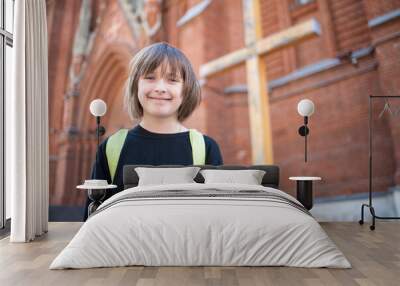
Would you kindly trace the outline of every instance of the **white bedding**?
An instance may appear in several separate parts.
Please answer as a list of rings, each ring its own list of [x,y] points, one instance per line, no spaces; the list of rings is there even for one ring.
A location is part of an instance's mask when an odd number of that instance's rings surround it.
[[[289,199],[291,202],[299,204],[294,198],[276,189],[251,185],[225,184],[201,184],[194,183],[157,186],[145,186],[128,189],[115,195],[103,203],[95,214],[87,220],[72,240],[50,265],[50,269],[103,267],[135,265],[160,266],[216,265],[221,266],[281,266],[351,268],[350,264],[313,217],[296,207],[274,197],[275,195]],[[129,198],[130,196],[147,195],[139,192],[164,192],[169,190],[178,190],[202,193],[213,192],[228,192],[246,193],[245,197],[241,196],[213,197],[180,196],[151,198]],[[271,199],[260,197],[247,196],[246,191],[265,191]]]

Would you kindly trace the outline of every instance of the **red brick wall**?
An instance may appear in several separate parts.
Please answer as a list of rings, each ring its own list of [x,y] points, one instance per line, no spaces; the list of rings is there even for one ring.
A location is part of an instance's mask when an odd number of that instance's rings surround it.
[[[400,1],[398,0],[386,0],[382,1],[370,0],[363,0],[364,5],[364,9],[366,12],[367,18],[370,19],[380,16],[394,10],[399,9],[400,5]]]
[[[72,53],[72,45],[75,29],[78,23],[81,1],[54,1],[51,6],[47,6],[48,20],[48,49],[49,59],[48,63],[49,85],[49,153],[50,157],[49,176],[49,180],[50,200],[54,197],[59,185],[57,181],[57,162],[61,159],[59,153],[58,138],[63,131],[62,121],[64,105],[64,99],[68,78],[68,71]]]
[[[295,65],[297,69],[317,62],[325,58],[329,57],[324,41],[324,37],[327,37],[326,33],[322,33],[321,36],[306,40],[296,45],[295,50],[295,57],[296,65]],[[321,29],[325,29],[321,20],[322,16],[323,16],[316,2],[312,2],[302,7],[292,8],[291,14],[291,21],[292,25],[298,24],[310,19],[314,18],[320,23]]]
[[[102,122],[107,131],[105,136],[122,127],[129,127],[133,124],[123,110],[122,101],[122,87],[127,76],[128,65],[137,44],[133,41],[131,30],[128,26],[117,1],[110,1],[106,10],[101,10],[98,6],[102,3],[94,2],[93,10],[97,11],[100,21],[96,23],[96,37],[91,52],[86,60],[86,70],[78,88],[78,96],[66,97],[69,78],[69,67],[71,63],[71,52],[76,26],[68,25],[58,27],[64,31],[54,35],[54,42],[62,43],[61,47],[55,44],[54,50],[65,49],[65,54],[70,57],[63,62],[61,57],[49,56],[59,65],[63,63],[63,70],[57,70],[55,80],[50,79],[50,86],[53,86],[54,92],[51,96],[62,99],[62,105],[59,107],[51,101],[50,108],[60,120],[54,136],[55,151],[57,155],[57,161],[51,165],[51,179],[54,183],[51,188],[50,199],[50,204],[82,204],[86,196],[85,192],[77,192],[75,187],[89,177],[91,166],[96,152],[95,120],[89,111],[89,103],[96,98],[102,98],[108,104],[108,112]],[[77,134],[70,134],[66,132],[72,127],[76,129]],[[63,81],[62,88],[57,86],[57,81]],[[65,14],[66,20],[71,21],[71,15]],[[79,17],[79,10],[72,15]],[[68,45],[62,42],[69,39]],[[64,1],[69,3],[75,1]],[[70,35],[68,39],[65,35]]]
[[[271,108],[274,147],[275,163],[281,167],[281,181],[284,189],[294,188],[294,184],[288,181],[288,176],[299,175],[317,175],[322,177],[323,181],[317,189],[316,196],[331,196],[365,192],[368,185],[368,101],[368,95],[375,90],[380,90],[376,85],[377,73],[373,71],[347,78],[343,78],[331,84],[287,97],[275,100]],[[303,119],[297,113],[297,103],[304,98],[312,99],[316,107],[316,111],[309,119],[310,135],[308,139],[308,162],[304,164],[304,137],[298,136],[297,129],[303,124]],[[381,169],[389,167],[386,163],[392,161],[390,147],[378,154],[384,163]],[[342,67],[338,72],[343,73],[352,67]],[[324,79],[321,78],[316,80],[323,83]],[[324,77],[330,78],[329,72]],[[391,178],[389,170],[386,174]],[[302,81],[311,81],[311,79],[306,79]]]
[[[284,28],[280,21],[281,17],[279,7],[280,4],[279,1],[273,0],[268,0],[264,1],[261,1],[260,4],[262,24],[262,33],[264,38],[279,31]],[[267,77],[269,80],[277,78],[284,75],[286,71],[284,63],[284,52],[280,51],[266,56],[264,59],[266,61],[267,71]]]
[[[273,90],[270,94],[271,117],[273,129],[273,146],[275,161],[281,168],[281,185],[283,190],[293,192],[295,185],[286,178],[295,175],[318,175],[324,178],[316,189],[316,196],[332,196],[366,192],[368,184],[368,94],[399,94],[399,37],[377,44],[377,40],[399,31],[399,19],[372,30],[367,27],[367,20],[399,7],[399,1],[386,1],[354,0],[317,0],[304,6],[295,6],[291,0],[261,0],[261,7],[263,32],[266,36],[313,17],[321,22],[323,35],[265,57],[268,80],[276,79],[300,68],[349,50],[353,50],[376,44],[375,54],[360,60],[358,66],[354,66],[345,61],[338,67],[295,81]],[[75,191],[74,186],[88,176],[96,146],[95,138],[91,132],[95,126],[94,118],[88,112],[89,102],[95,98],[103,98],[109,105],[109,111],[103,122],[109,134],[120,127],[132,124],[121,110],[122,101],[121,88],[126,77],[128,60],[143,45],[144,39],[135,39],[123,16],[117,1],[109,1],[106,11],[99,25],[94,47],[89,56],[88,69],[80,88],[80,96],[68,107],[64,98],[68,77],[72,40],[79,14],[77,1],[57,1],[49,13],[51,29],[49,48],[50,94],[51,153],[59,158],[51,163],[51,204],[82,204],[84,194]],[[176,27],[176,22],[191,7],[200,1],[167,0],[163,5],[163,26],[161,31],[152,41],[165,40],[182,49],[192,63],[197,75],[201,65],[244,46],[242,9],[240,0],[225,0],[213,1],[205,11],[181,27]],[[225,94],[224,88],[247,84],[244,64],[229,70],[208,78],[202,88],[203,103],[185,123],[189,127],[198,129],[216,139],[221,148],[226,164],[251,164],[251,152],[247,93]],[[394,174],[399,172],[396,163],[400,161],[400,132],[395,121],[388,119],[380,123],[375,143],[382,146],[373,156],[381,159],[375,164],[374,186],[379,192],[394,184]],[[304,163],[304,139],[296,133],[303,120],[296,111],[297,102],[304,98],[311,98],[316,106],[316,113],[310,118],[309,163]],[[62,131],[73,123],[77,123],[79,133],[76,137],[68,136]],[[396,182],[400,181],[398,174]]]
[[[370,43],[370,32],[367,24],[367,20],[362,0],[336,0],[334,1],[330,1],[332,11],[332,15],[337,43],[338,51],[340,52],[362,48]]]
[[[372,28],[371,30],[371,34],[375,48],[375,53],[376,57],[379,62],[378,75],[379,73],[379,84],[381,89],[381,93],[375,95],[383,95],[387,96],[400,95],[400,84],[398,79],[400,74],[400,38],[399,34],[400,28],[400,19],[397,19]],[[394,170],[392,172],[396,184],[400,184],[400,168],[399,164],[400,160],[400,129],[397,116],[387,116],[387,123],[390,128],[390,133],[392,140],[393,147],[392,155],[395,160]],[[384,1],[378,5],[377,1],[364,1],[366,12],[368,16],[368,20],[381,16],[393,10],[400,8],[400,1],[393,0],[391,1]],[[399,106],[400,99],[390,102],[393,106],[398,108]]]

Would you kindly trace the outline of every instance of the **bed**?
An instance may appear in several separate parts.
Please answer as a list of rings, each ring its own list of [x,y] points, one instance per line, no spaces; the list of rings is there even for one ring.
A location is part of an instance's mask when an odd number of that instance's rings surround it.
[[[279,190],[279,168],[275,166],[198,166],[203,170],[264,170],[260,185],[248,184],[204,182],[204,178],[199,172],[192,183],[138,185],[139,179],[137,166],[124,166],[124,182],[125,190],[105,201],[89,219],[85,222],[72,240],[52,262],[50,269],[113,267],[134,265],[155,266],[272,266],[350,268],[350,263],[308,211],[293,197]],[[177,166],[162,166],[168,168],[177,168]]]

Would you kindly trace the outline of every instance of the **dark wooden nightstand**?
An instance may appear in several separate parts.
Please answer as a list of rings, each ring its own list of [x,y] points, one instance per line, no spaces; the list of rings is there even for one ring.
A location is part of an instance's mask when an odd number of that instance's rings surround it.
[[[90,185],[86,183],[92,180],[85,180],[86,184],[77,186],[77,189],[82,189],[87,190],[88,196],[89,198],[92,202],[89,204],[88,209],[88,217],[100,206],[104,199],[106,195],[106,191],[109,189],[117,188],[117,186],[115,185],[106,185],[102,186]],[[95,181],[97,180],[93,180],[91,181]]]
[[[290,177],[289,180],[296,181],[297,185],[297,192],[296,196],[298,201],[301,202],[306,209],[309,210],[313,207],[313,194],[312,187],[313,181],[321,180],[321,177],[316,177],[301,176],[297,177]]]

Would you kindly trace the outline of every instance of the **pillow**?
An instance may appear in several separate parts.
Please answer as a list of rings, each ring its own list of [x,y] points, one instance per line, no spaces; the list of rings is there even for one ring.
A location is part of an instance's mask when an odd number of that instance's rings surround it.
[[[199,173],[204,177],[205,183],[229,183],[244,184],[257,185],[261,185],[263,177],[266,172],[262,170],[251,170],[203,170]]]
[[[191,167],[169,168],[154,168],[138,167],[134,169],[138,175],[139,179],[138,186],[154,185],[175,184],[191,183],[195,183],[194,179],[201,168],[197,167]]]

